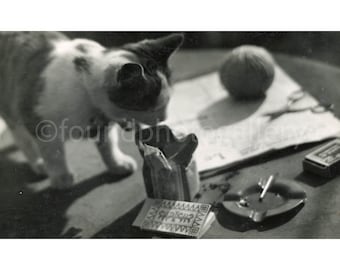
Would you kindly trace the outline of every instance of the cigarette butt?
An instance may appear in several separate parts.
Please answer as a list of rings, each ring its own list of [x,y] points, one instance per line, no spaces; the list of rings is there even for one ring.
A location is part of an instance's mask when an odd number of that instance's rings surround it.
[[[276,178],[277,176],[277,174],[272,174],[274,175],[270,175],[260,195],[259,200],[260,201],[262,201],[270,187]]]

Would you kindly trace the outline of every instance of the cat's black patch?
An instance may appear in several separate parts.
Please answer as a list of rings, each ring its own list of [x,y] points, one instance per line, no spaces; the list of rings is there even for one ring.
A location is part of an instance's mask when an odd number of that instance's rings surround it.
[[[90,66],[87,60],[83,57],[77,57],[75,58],[74,58],[73,62],[75,66],[75,69],[79,72],[84,72],[84,71],[88,73],[90,73]]]
[[[173,34],[158,39],[150,40],[144,40],[140,42],[127,44],[122,47],[122,49],[134,54],[138,59],[138,63],[130,63],[131,68],[124,70],[124,74],[120,74],[126,65],[124,65],[118,73],[118,86],[109,82],[113,76],[109,73],[106,77],[107,82],[105,85],[109,87],[108,91],[110,100],[118,106],[127,109],[143,111],[155,108],[158,104],[162,88],[162,79],[159,75],[159,72],[165,75],[168,83],[170,84],[170,70],[168,66],[168,59],[173,52],[182,44],[184,36],[180,34]],[[141,75],[136,74],[139,64],[143,69],[143,74]],[[133,68],[133,64],[138,65],[134,68]]]
[[[136,75],[136,70],[129,67],[131,65],[138,65],[136,64],[125,64],[118,73],[118,85],[114,85],[110,86],[110,82],[105,84],[109,87],[108,92],[110,100],[118,106],[126,109],[137,110],[142,111],[154,108],[157,104],[158,98],[160,94],[162,88],[162,84],[161,79],[155,70],[148,70],[144,69],[144,74],[139,76]],[[106,75],[106,78],[108,82],[111,80],[111,73],[108,71]]]

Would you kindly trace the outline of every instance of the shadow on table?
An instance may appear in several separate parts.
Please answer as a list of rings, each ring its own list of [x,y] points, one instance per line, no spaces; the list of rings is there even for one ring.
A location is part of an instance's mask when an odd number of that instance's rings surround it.
[[[142,231],[138,228],[133,227],[132,224],[137,216],[143,205],[144,201],[137,205],[132,209],[128,212],[100,231],[93,236],[93,238],[152,238],[153,234],[146,231]]]
[[[76,228],[72,228],[63,234],[63,230],[66,224],[67,220],[65,213],[72,203],[98,186],[112,182],[119,181],[124,177],[115,177],[107,173],[101,174],[84,180],[78,184],[74,185],[71,189],[63,191],[58,191],[48,188],[38,192],[28,188],[26,184],[37,182],[43,180],[33,173],[28,164],[14,161],[8,158],[7,155],[17,150],[16,147],[10,146],[0,152],[0,177],[1,181],[0,200],[0,238],[60,238],[58,237],[70,238],[79,235],[80,229]]]
[[[238,101],[229,96],[224,99],[218,101],[214,103],[199,113],[199,120],[202,128],[216,129],[225,126],[231,125],[235,123],[239,122],[247,118],[253,114],[261,105],[264,101],[264,98],[253,100]],[[213,115],[214,117],[213,121],[206,122],[206,115]]]
[[[296,178],[295,176],[295,180],[296,180],[303,183],[313,187],[318,187],[324,185],[329,182],[333,180],[334,179],[328,178],[324,178],[310,173],[302,172]]]
[[[302,204],[291,210],[283,214],[265,219],[263,222],[259,223],[254,222],[248,218],[242,217],[234,214],[228,211],[221,206],[216,216],[219,224],[227,229],[239,232],[246,232],[250,230],[256,230],[261,232],[273,229],[282,225],[286,223],[296,216],[301,209],[305,206]]]

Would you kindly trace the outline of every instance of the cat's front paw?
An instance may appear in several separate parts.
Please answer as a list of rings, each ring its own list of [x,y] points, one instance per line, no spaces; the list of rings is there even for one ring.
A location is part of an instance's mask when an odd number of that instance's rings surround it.
[[[67,174],[63,174],[58,176],[55,176],[51,178],[51,188],[56,189],[66,189],[70,188],[73,184],[74,182],[74,178],[72,174],[68,173]]]
[[[129,175],[136,171],[138,166],[137,165],[136,161],[131,157],[127,155],[123,155],[125,156],[121,156],[117,162],[114,163],[116,164],[111,164],[109,167],[110,172],[114,175]]]

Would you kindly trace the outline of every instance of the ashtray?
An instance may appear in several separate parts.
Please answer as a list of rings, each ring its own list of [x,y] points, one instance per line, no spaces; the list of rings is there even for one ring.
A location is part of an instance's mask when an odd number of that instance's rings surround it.
[[[306,194],[300,185],[292,180],[281,178],[277,178],[269,187],[265,187],[266,183],[263,183],[263,181],[250,183],[246,185],[240,183],[233,186],[225,196],[222,205],[229,211],[237,215],[250,218],[255,222],[261,222],[266,218],[285,213],[293,209],[306,201]],[[263,192],[264,189],[267,189],[264,197],[260,199],[260,196]]]

